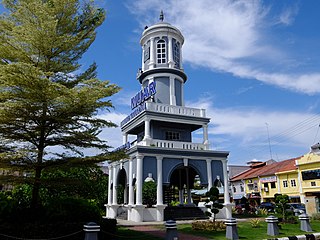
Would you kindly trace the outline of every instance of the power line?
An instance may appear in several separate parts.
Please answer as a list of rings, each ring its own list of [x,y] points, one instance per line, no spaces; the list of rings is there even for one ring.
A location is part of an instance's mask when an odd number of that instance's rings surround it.
[[[318,126],[317,131],[315,138],[317,137],[320,126],[319,124],[320,120],[320,116],[319,114],[315,114],[310,117],[288,128],[282,132],[279,133],[270,137],[267,122],[268,140],[267,138],[264,142],[266,146],[267,144],[267,140],[269,142],[269,146],[270,156],[272,156],[271,147],[271,143],[273,143],[273,145],[278,144],[285,141],[286,140],[292,138],[305,132],[308,131],[316,126]],[[254,156],[261,152],[266,150],[267,146],[258,147],[256,146],[252,146],[247,149],[249,154]],[[252,150],[250,153],[250,149]]]
[[[265,123],[266,125],[268,137],[269,147],[270,155],[270,159],[273,159],[272,154],[270,141],[269,130],[268,123]]]
[[[316,134],[314,138],[313,144],[317,143],[316,142],[316,139],[319,131],[320,125],[319,123]]]

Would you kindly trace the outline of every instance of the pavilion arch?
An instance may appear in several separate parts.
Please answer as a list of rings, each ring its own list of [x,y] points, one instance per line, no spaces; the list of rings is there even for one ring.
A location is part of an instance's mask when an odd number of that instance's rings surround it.
[[[116,184],[118,192],[117,200],[118,204],[120,204],[127,203],[128,195],[128,183],[126,170],[123,168],[121,168],[118,173],[117,180],[117,184]]]
[[[188,204],[192,204],[191,195],[191,191],[194,187],[195,178],[196,176],[201,174],[196,167],[192,166],[193,165],[185,166],[183,165],[185,164],[179,164],[172,168],[172,169],[168,176],[169,178],[169,186],[172,188],[177,188],[179,193],[179,200],[180,204],[181,204],[185,203],[185,199]]]

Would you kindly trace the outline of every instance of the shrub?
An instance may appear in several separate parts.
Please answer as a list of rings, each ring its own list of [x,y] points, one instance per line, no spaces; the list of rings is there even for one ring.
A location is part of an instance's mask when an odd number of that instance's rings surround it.
[[[256,219],[252,219],[251,218],[250,223],[253,229],[254,228],[259,228],[260,226],[260,219],[254,218]]]
[[[30,206],[31,202],[32,190],[32,186],[31,186],[27,184],[21,184],[14,188],[14,189],[12,192],[12,197],[16,202],[18,206],[17,207],[23,208],[27,208]]]
[[[291,215],[292,216],[287,216],[285,220],[284,221],[285,223],[296,224],[298,223],[298,217]]]
[[[216,222],[208,221],[196,221],[192,223],[192,229],[195,230],[200,230],[213,231],[222,230],[226,229],[226,225],[221,221],[214,221]]]
[[[144,181],[142,190],[143,204],[147,204],[147,207],[152,207],[152,205],[156,204],[157,192],[157,184],[155,182],[151,181],[147,182],[145,182]]]
[[[35,239],[42,238],[60,237],[83,229],[83,224],[90,222],[95,222],[100,225],[102,219],[98,205],[92,202],[82,199],[62,198],[64,199],[56,199],[50,202],[45,206],[34,209],[27,207],[24,208],[20,206],[12,209],[9,214],[0,218],[0,232],[11,236],[29,238]],[[111,224],[107,227],[111,229]],[[75,238],[70,238],[71,240]]]
[[[267,209],[259,209],[258,211],[258,215],[266,216],[270,214],[269,213]]]
[[[0,192],[0,218],[4,218],[9,215],[10,215],[12,210],[14,209],[16,204],[11,195],[10,192]]]
[[[313,215],[312,213],[311,220],[320,220],[320,213],[314,213]]]
[[[87,200],[83,199],[65,198],[60,199],[53,200],[47,207],[46,205],[47,211],[47,217],[50,222],[61,222],[59,221],[68,222],[100,222],[101,218],[100,211],[99,207],[94,202],[90,202]]]
[[[276,208],[277,212],[282,214],[282,218],[285,219],[286,219],[287,215],[287,211],[286,210],[287,204],[289,201],[289,196],[285,194],[284,195],[280,194],[275,194],[275,196]]]
[[[206,201],[207,205],[205,206],[210,209],[210,210],[206,212],[206,215],[210,217],[213,217],[213,222],[215,222],[215,215],[219,213],[219,210],[223,208],[223,206],[220,202],[219,204],[219,192],[218,188],[214,186],[215,187],[211,187],[209,191],[206,194],[206,195],[208,198]]]
[[[169,206],[177,206],[181,203],[178,201],[171,201],[169,204]]]

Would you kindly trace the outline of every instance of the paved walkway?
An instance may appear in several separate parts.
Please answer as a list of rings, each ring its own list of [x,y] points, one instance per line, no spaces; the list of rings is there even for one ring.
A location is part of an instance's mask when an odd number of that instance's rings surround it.
[[[118,223],[118,226],[124,226],[129,229],[136,231],[140,231],[151,235],[154,236],[165,239],[166,234],[166,230],[164,226],[165,222],[138,222],[140,223],[117,219]],[[179,240],[208,240],[209,238],[186,234],[179,232],[178,231]],[[184,224],[194,222],[192,221],[177,221],[177,224]],[[163,228],[159,228],[159,226],[163,226]]]
[[[165,229],[161,229],[155,226],[150,226],[144,225],[140,226],[132,226],[127,228],[136,231],[140,231],[151,235],[154,236],[165,239],[166,235],[166,231]],[[178,231],[179,240],[208,240],[209,238],[202,237],[193,235],[186,234],[179,232]]]

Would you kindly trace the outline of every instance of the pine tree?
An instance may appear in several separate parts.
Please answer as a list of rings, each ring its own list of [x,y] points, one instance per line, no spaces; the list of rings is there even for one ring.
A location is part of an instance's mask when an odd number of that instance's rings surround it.
[[[43,170],[63,166],[75,166],[88,165],[105,160],[107,156],[111,159],[107,142],[100,139],[98,135],[103,127],[115,127],[115,123],[98,118],[99,111],[108,110],[113,107],[110,97],[119,91],[119,87],[107,81],[102,81],[96,78],[96,65],[92,64],[86,71],[79,73],[80,65],[79,60],[96,38],[96,30],[103,22],[105,18],[105,11],[95,6],[93,1],[84,2],[77,0],[3,0],[2,2],[6,10],[0,17],[0,155],[0,169],[6,169],[17,170],[21,173],[29,173],[27,177],[23,176],[15,176],[15,181],[31,184],[33,189],[31,206],[36,207],[40,204],[39,191],[43,184],[41,177]],[[99,148],[103,153],[95,156],[87,156],[83,151],[93,148]]]

